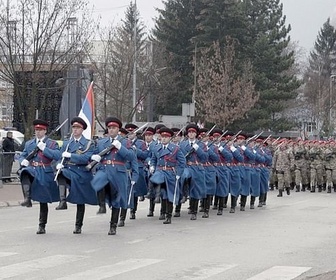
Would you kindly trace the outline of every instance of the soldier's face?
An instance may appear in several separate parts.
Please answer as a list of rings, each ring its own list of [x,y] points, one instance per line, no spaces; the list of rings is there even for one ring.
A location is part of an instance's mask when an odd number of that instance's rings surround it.
[[[145,141],[148,143],[152,142],[153,138],[153,135],[151,134],[145,134]]]
[[[108,129],[108,135],[113,138],[114,138],[118,135],[119,131],[119,127],[113,126],[109,126]]]
[[[74,138],[80,138],[83,132],[83,128],[79,126],[75,125],[76,126],[72,126],[72,134]]]
[[[46,133],[46,130],[45,129],[37,128],[36,127],[35,132],[36,138],[40,139],[44,137]]]
[[[164,145],[169,143],[169,142],[171,138],[172,137],[166,136],[161,136],[161,141],[163,145],[164,143]]]
[[[188,135],[189,139],[195,139],[196,137],[196,132],[191,130],[188,132]]]

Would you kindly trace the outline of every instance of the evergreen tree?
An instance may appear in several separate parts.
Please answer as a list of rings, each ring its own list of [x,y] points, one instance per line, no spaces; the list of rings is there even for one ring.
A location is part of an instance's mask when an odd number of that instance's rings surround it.
[[[335,106],[335,101],[330,92],[333,84],[336,71],[335,62],[336,40],[336,31],[333,26],[330,25],[330,18],[323,25],[323,26],[319,32],[315,42],[313,51],[311,51],[309,58],[309,66],[305,74],[305,87],[304,92],[308,102],[310,104],[312,116],[316,121],[318,130],[323,131],[325,135],[331,135],[330,111]]]
[[[276,130],[291,128],[284,126],[280,127],[284,120],[279,119],[278,115],[286,106],[286,101],[296,98],[296,91],[301,84],[290,70],[294,63],[294,51],[287,52],[287,48],[290,41],[288,34],[290,30],[290,26],[285,25],[285,17],[282,13],[283,7],[279,0],[243,0],[241,3],[248,26],[247,41],[243,48],[242,58],[249,59],[253,66],[255,87],[261,96],[256,106],[246,115],[246,120],[245,125],[241,123],[239,125],[246,130],[267,129]]]
[[[153,31],[153,35],[158,44],[161,44],[161,48],[165,51],[165,60],[170,62],[168,66],[175,77],[174,81],[176,85],[173,91],[168,92],[163,88],[165,99],[165,105],[159,108],[163,114],[181,114],[181,103],[186,102],[191,102],[192,91],[194,80],[192,62],[195,46],[194,37],[198,34],[197,25],[199,22],[198,16],[202,7],[202,2],[195,0],[169,0],[164,3],[164,9],[159,9],[159,16],[156,21],[156,25]]]

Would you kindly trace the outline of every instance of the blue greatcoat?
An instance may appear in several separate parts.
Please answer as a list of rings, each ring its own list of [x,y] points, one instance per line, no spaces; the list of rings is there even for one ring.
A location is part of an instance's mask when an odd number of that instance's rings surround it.
[[[128,177],[127,188],[127,200],[128,208],[134,209],[134,203],[135,187],[139,179],[139,173],[138,162],[135,151],[134,152],[134,156],[133,156],[131,161],[127,161],[126,165]],[[136,182],[136,183],[133,187],[133,189],[131,189],[132,187],[131,183],[132,181]],[[131,190],[132,191],[131,198],[130,196]]]
[[[271,152],[268,148],[262,147],[259,148],[260,153],[264,156],[265,160],[265,161],[261,168],[260,184],[260,192],[263,194],[268,192],[269,188],[268,186],[269,184],[270,169],[272,166],[272,156]]]
[[[67,186],[69,189],[68,195],[66,199],[69,202],[75,204],[86,204],[97,205],[98,202],[96,194],[93,190],[90,185],[90,181],[92,180],[92,173],[85,168],[89,161],[93,153],[94,149],[94,143],[82,136],[77,143],[73,138],[64,142],[61,151],[62,154],[65,150],[66,151],[71,153],[71,159],[64,159],[63,163],[64,167],[61,172],[66,179],[70,181],[70,182]]]
[[[54,179],[54,171],[51,164],[53,160],[57,160],[60,156],[59,148],[57,142],[50,139],[45,140],[46,146],[44,151],[39,150],[37,154],[30,161],[30,165],[21,169],[20,179],[23,173],[27,172],[33,179],[31,187],[31,196],[32,200],[44,203],[49,203],[59,201],[59,194],[58,187]],[[37,147],[36,138],[26,142],[24,149],[19,158],[20,163]]]
[[[217,175],[216,168],[213,166],[213,162],[217,162],[219,161],[219,157],[218,153],[215,152],[215,146],[211,144],[208,148],[207,153],[207,162],[204,164],[205,174],[206,195],[211,195],[211,196],[215,195],[216,191],[217,181]]]
[[[134,187],[134,196],[136,197],[143,196],[147,194],[147,190],[146,175],[144,170],[145,162],[145,161],[148,157],[150,153],[148,149],[147,148],[145,141],[144,141],[140,139],[136,139],[133,143],[133,147],[135,148],[136,156],[138,163],[138,174],[139,172],[138,179]]]
[[[228,166],[229,165],[230,165],[233,159],[233,156],[229,148],[225,145],[223,150],[221,151],[220,152],[217,146],[215,146],[215,151],[219,156],[219,162],[215,163],[216,168],[217,172],[218,180],[216,191],[216,196],[223,197],[224,197],[228,196],[229,192],[230,182],[230,170]]]
[[[249,195],[252,188],[252,176],[254,176],[254,174],[255,170],[254,170],[253,166],[255,163],[255,155],[250,147],[244,147],[247,149],[243,150],[242,148],[244,159],[244,163],[242,182],[241,195],[247,196]]]
[[[261,166],[264,164],[265,160],[264,156],[260,153],[262,151],[258,151],[255,149],[253,149],[253,151],[255,155],[254,174],[252,177],[251,184],[252,182],[251,189],[251,196],[258,196],[260,195],[261,179]]]
[[[91,182],[92,187],[96,192],[104,188],[106,192],[106,201],[110,207],[128,209],[128,192],[127,192],[129,177],[128,178],[126,163],[135,159],[135,154],[131,146],[131,142],[117,135],[116,139],[120,141],[122,145],[120,150],[114,148],[107,154],[102,157],[101,161],[98,165],[96,174]],[[98,141],[95,153],[96,154],[111,146],[111,142],[110,137],[106,137],[99,140]]]
[[[183,178],[182,185],[186,179],[190,178],[189,193],[190,198],[198,199],[202,199],[206,197],[205,174],[203,163],[204,165],[207,161],[206,148],[205,144],[197,140],[196,142],[199,146],[196,152],[190,144],[189,140],[185,140],[180,143],[181,150],[186,157],[187,165]]]
[[[236,197],[240,195],[241,189],[241,183],[242,179],[241,166],[239,166],[244,160],[240,147],[236,147],[235,146],[236,150],[232,149],[231,152],[232,150],[233,159],[232,166],[229,166],[230,172],[231,170],[230,177],[230,191],[229,191],[231,195]]]
[[[185,167],[186,161],[180,147],[170,142],[165,150],[163,149],[162,144],[156,146],[152,151],[152,156],[150,161],[150,165],[155,167],[155,173],[150,177],[150,181],[156,184],[161,184],[165,183],[166,188],[161,188],[162,194],[162,198],[168,200],[173,203],[178,204],[180,197],[181,180],[176,181],[176,176],[182,176]]]

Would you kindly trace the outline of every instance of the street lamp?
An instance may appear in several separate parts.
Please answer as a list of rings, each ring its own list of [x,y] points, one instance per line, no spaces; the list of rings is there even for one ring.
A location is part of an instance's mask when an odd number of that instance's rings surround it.
[[[332,134],[332,129],[333,131],[332,126],[333,128],[332,123],[332,106],[333,108],[332,104],[332,100],[333,86],[333,80],[336,76],[336,74],[332,74],[331,76],[330,74],[330,78],[329,93],[329,138]]]

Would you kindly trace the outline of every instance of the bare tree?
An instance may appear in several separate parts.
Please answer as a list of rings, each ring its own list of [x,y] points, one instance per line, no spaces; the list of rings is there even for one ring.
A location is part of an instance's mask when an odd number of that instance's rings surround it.
[[[0,74],[0,78],[8,82],[14,86],[14,94],[17,101],[18,110],[22,113],[21,120],[27,137],[32,136],[31,123],[36,115],[36,111],[40,112],[44,110],[48,102],[46,98],[48,90],[56,88],[56,81],[72,63],[82,63],[84,52],[84,48],[88,43],[92,35],[93,26],[94,22],[91,17],[87,2],[83,0],[19,0],[9,7],[5,7],[3,2],[0,3]]]
[[[235,69],[235,56],[234,45],[232,41],[228,38],[227,45],[224,50],[224,55],[222,55],[218,42],[214,42],[212,46],[201,50],[201,57],[197,65],[198,72],[197,77],[196,103],[198,116],[205,119],[209,122],[216,123],[224,127],[236,120],[243,118],[245,113],[251,109],[257,101],[259,97],[254,88],[252,80],[252,68],[249,63],[245,63],[239,76]]]

